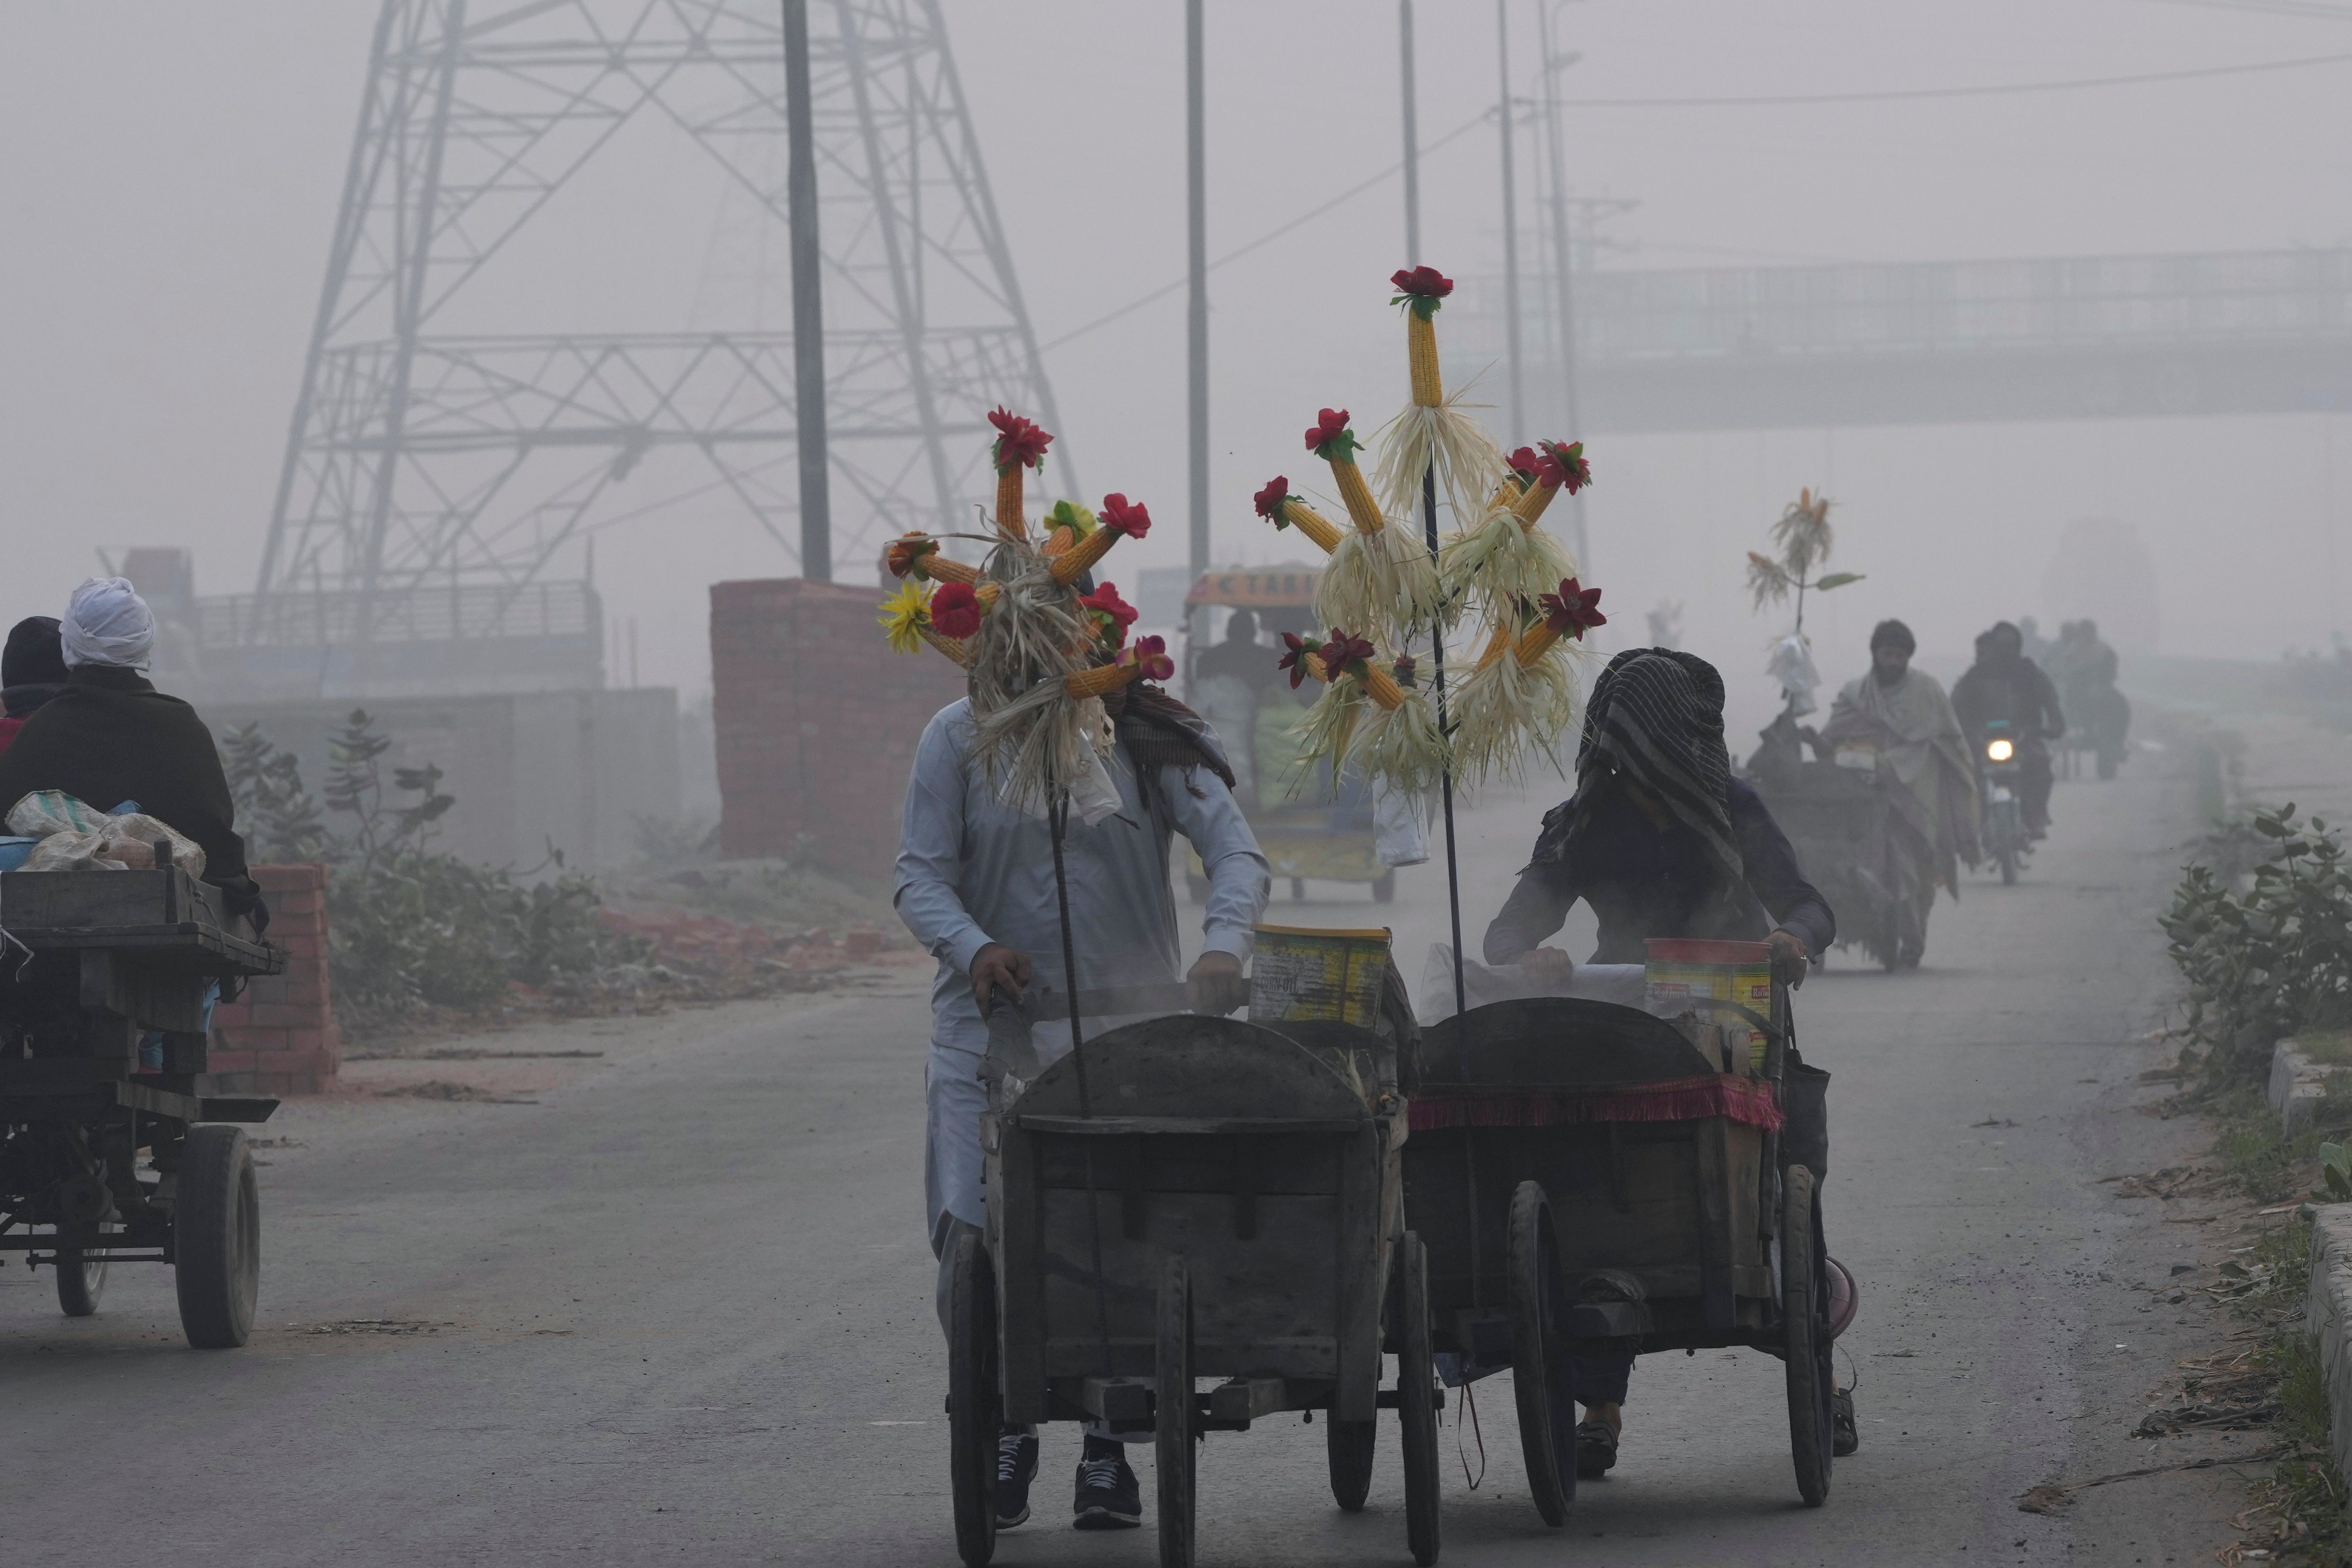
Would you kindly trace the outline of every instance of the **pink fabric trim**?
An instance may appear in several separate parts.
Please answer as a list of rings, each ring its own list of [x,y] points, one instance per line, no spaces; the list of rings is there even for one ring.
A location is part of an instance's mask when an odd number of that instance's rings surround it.
[[[1410,1103],[1410,1124],[1413,1131],[1479,1126],[1495,1127],[1618,1123],[1675,1122],[1722,1117],[1769,1132],[1780,1130],[1785,1119],[1769,1082],[1735,1076],[1710,1074],[1590,1091],[1489,1089],[1473,1086],[1425,1088]]]

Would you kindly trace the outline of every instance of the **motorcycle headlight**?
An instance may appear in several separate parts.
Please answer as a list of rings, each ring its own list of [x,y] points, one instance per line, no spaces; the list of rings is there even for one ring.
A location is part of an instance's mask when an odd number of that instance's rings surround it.
[[[1993,762],[2006,762],[2011,759],[2015,750],[2012,742],[2006,738],[1993,738],[1987,745],[1987,758]]]

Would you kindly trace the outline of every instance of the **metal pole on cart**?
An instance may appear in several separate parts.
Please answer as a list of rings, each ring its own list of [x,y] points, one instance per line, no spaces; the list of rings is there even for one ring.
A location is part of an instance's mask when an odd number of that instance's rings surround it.
[[[1441,770],[1441,796],[1444,830],[1455,1008],[1457,1071],[1467,1081],[1466,1023],[1466,993],[1453,784],[1450,765]],[[1437,720],[1441,733],[1452,734],[1446,705],[1443,622],[1433,626],[1433,681]],[[1439,547],[1433,463],[1424,473],[1422,488],[1425,542],[1433,558]]]
[[[1091,1096],[1084,1054],[1080,998],[1075,963],[1075,942],[1070,916],[1065,852],[1069,797],[1064,790],[1048,808],[1066,988],[1067,993],[1072,1055],[1082,1117],[1091,1119]],[[1106,1288],[1103,1273],[1099,1213],[1093,1137],[1082,1139],[1091,1260],[1098,1331],[1106,1375],[1111,1371]]]

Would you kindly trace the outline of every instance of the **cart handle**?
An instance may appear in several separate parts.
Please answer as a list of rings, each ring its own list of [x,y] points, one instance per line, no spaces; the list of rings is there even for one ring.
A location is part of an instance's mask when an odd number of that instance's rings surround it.
[[[1774,1044],[1785,1044],[1785,1030],[1745,1005],[1713,998],[1677,998],[1677,1005],[1701,1009],[1734,1015],[1754,1027]]]

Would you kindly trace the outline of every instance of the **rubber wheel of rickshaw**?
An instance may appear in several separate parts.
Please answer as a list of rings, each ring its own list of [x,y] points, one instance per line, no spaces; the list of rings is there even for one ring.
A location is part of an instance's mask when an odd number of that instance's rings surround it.
[[[1372,882],[1371,890],[1374,902],[1381,904],[1393,903],[1396,894],[1396,874],[1391,869],[1385,871]]]
[[[1547,1525],[1562,1526],[1573,1503],[1576,1481],[1574,1448],[1575,1413],[1564,1333],[1559,1252],[1548,1196],[1539,1183],[1528,1179],[1517,1186],[1510,1207],[1507,1237],[1507,1280],[1514,1389],[1521,1444],[1533,1502]]]
[[[184,1141],[173,1226],[173,1252],[178,1304],[185,1338],[194,1349],[224,1349],[242,1346],[248,1337],[255,1311],[260,1260],[257,1190],[250,1147],[241,1128],[206,1124],[191,1128]]]
[[[950,1354],[949,1406],[953,1506],[958,1552],[967,1568],[984,1568],[992,1557],[996,1530],[994,1493],[998,1442],[1003,1425],[997,1365],[999,1351],[996,1287],[992,1263],[979,1234],[966,1230],[956,1239],[950,1267],[949,1324]]]
[[[1783,1347],[1793,1464],[1800,1494],[1807,1507],[1819,1507],[1828,1496],[1832,1477],[1834,1377],[1827,1318],[1826,1259],[1820,1241],[1814,1174],[1807,1167],[1792,1164],[1785,1172],[1781,1242]]]
[[[1423,1568],[1438,1560],[1441,1543],[1437,1407],[1425,1253],[1416,1233],[1407,1230],[1394,1251],[1399,1314],[1398,1397],[1405,1486],[1408,1544],[1414,1561]]]
[[[89,1259],[78,1250],[60,1248],[55,1258],[56,1289],[60,1310],[67,1317],[88,1317],[97,1312],[108,1275],[108,1262],[104,1258]]]
[[[1168,1257],[1158,1298],[1155,1375],[1155,1461],[1158,1511],[1159,1559],[1161,1568],[1193,1568],[1195,1541],[1195,1414],[1193,1395],[1192,1319],[1188,1265],[1182,1254]]]
[[[1998,860],[2003,885],[2014,885],[2018,878],[2019,856],[2013,848],[2004,848],[1999,852]]]
[[[1339,1507],[1346,1512],[1360,1511],[1366,1505],[1373,1470],[1378,1425],[1376,1421],[1343,1421],[1334,1417],[1326,1421],[1327,1453],[1331,1492]]]

